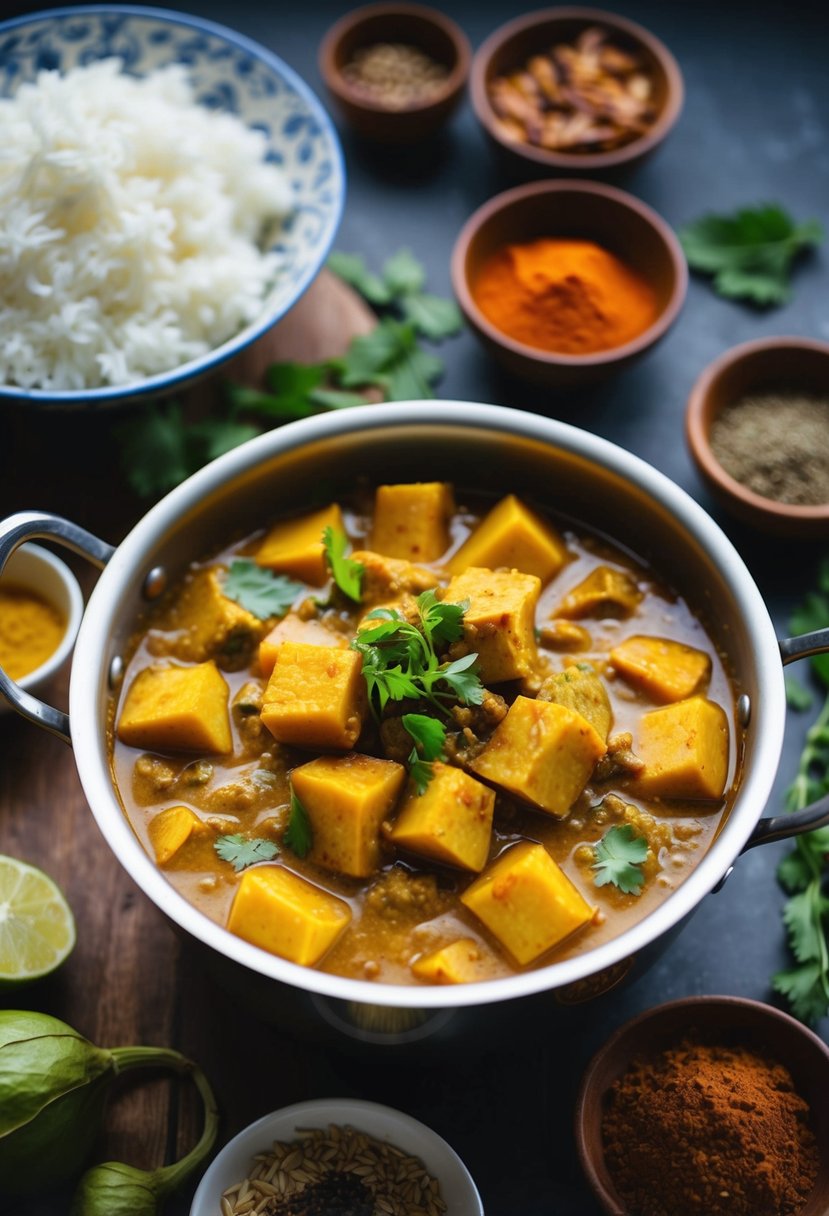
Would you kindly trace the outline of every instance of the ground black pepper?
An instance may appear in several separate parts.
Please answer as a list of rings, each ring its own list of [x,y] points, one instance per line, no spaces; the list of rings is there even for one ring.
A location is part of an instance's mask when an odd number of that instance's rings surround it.
[[[755,493],[778,502],[796,505],[817,505],[829,503],[829,399],[792,390],[747,395],[726,406],[712,424],[710,437],[712,452],[726,472]]]
[[[321,1181],[309,1184],[300,1194],[274,1200],[265,1206],[262,1216],[373,1216],[375,1207],[372,1193],[358,1176],[337,1171],[328,1175]]]

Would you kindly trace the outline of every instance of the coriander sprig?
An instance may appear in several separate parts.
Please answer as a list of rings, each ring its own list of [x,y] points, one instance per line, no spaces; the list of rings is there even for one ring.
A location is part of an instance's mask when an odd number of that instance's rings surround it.
[[[287,613],[298,596],[304,589],[303,585],[282,575],[276,575],[269,569],[260,566],[250,559],[235,559],[231,563],[223,588],[223,594],[238,603],[253,615],[264,620],[273,616],[282,617]]]
[[[237,873],[256,863],[271,860],[279,854],[279,847],[275,843],[264,838],[252,838],[239,834],[219,836],[213,845],[218,856],[231,864]]]
[[[440,662],[438,650],[463,636],[462,622],[466,604],[455,604],[438,601],[433,590],[427,590],[416,599],[420,624],[414,625],[394,609],[376,609],[364,619],[372,624],[360,631],[351,646],[362,655],[362,668],[372,709],[379,719],[389,701],[424,700],[441,713],[448,714],[450,702],[476,706],[483,702],[484,690],[476,670],[477,654],[472,653],[450,662]]]
[[[344,533],[327,526],[324,530],[322,536],[325,561],[336,585],[347,597],[355,602],[360,603],[362,583],[365,567],[359,562],[346,556],[346,549],[348,545],[348,539]]]
[[[427,715],[411,713],[403,715],[401,720],[403,725],[415,744],[408,758],[409,772],[418,795],[423,794],[434,774],[433,761],[445,758],[446,727],[439,721]]]
[[[636,835],[631,824],[613,825],[594,847],[595,861],[591,867],[595,872],[594,882],[597,888],[611,883],[624,893],[639,895],[644,885],[644,876],[640,867],[647,857],[649,846],[646,838]]]
[[[313,833],[310,818],[306,809],[291,786],[290,814],[289,823],[283,838],[284,844],[288,847],[299,857],[304,858],[310,850],[313,844]]]

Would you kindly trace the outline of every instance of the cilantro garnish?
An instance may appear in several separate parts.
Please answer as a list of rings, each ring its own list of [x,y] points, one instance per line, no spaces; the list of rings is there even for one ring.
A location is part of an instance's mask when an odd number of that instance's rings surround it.
[[[446,729],[442,723],[435,719],[426,715],[412,713],[403,715],[401,720],[404,727],[413,740],[415,745],[408,758],[409,771],[418,795],[423,794],[434,774],[432,761],[445,758]]]
[[[625,894],[640,894],[644,883],[644,876],[639,868],[646,859],[649,847],[646,838],[636,835],[630,824],[612,826],[594,847],[596,860],[591,867],[596,872],[594,882],[599,887],[612,883]]]
[[[231,563],[222,593],[260,619],[267,619],[274,616],[280,617],[285,615],[299,594],[304,590],[303,585],[271,571],[248,559],[235,559]]]
[[[829,1013],[829,899],[825,893],[826,874],[829,869],[829,826],[797,836],[792,849],[780,863],[776,876],[789,897],[784,907],[783,916],[789,943],[797,965],[773,976],[772,983],[775,990],[785,996],[795,1016],[808,1023],[814,1023]],[[829,692],[825,692],[823,708],[807,734],[797,773],[787,792],[786,806],[789,811],[797,811],[829,793]],[[825,560],[820,568],[817,589],[809,594],[790,622],[793,635],[829,627],[829,560]],[[818,655],[809,663],[816,680],[825,690],[829,689],[829,655]]]
[[[369,271],[363,258],[355,254],[335,253],[329,257],[328,265],[337,275],[363,295],[365,299],[375,307],[396,307],[404,321],[410,322],[416,331],[423,336],[435,341],[454,335],[462,328],[462,318],[456,302],[424,292],[425,274],[423,267],[407,249],[401,249],[386,261],[379,276]]]
[[[746,299],[758,305],[783,304],[790,296],[788,281],[791,266],[798,253],[823,242],[823,229],[817,220],[809,220],[797,225],[779,205],[767,204],[756,207],[742,209],[731,215],[707,215],[682,229],[679,234],[689,265],[693,270],[712,275],[715,290],[725,297]]]
[[[300,858],[304,858],[311,849],[313,842],[313,834],[310,819],[306,810],[292,788],[291,790],[290,817],[288,826],[283,838],[284,844],[288,847]]]
[[[279,848],[275,843],[263,838],[248,838],[241,834],[220,836],[214,843],[215,851],[221,859],[231,863],[237,873],[258,862],[271,860],[279,854]]]
[[[326,526],[322,535],[325,560],[337,587],[350,599],[359,603],[361,598],[362,579],[365,567],[359,562],[345,556],[348,540],[343,532],[334,530],[331,526]]]
[[[477,654],[469,654],[451,662],[441,662],[438,656],[439,650],[463,635],[462,618],[466,605],[439,602],[432,590],[420,594],[416,601],[420,618],[419,626],[412,624],[394,609],[376,609],[364,619],[372,624],[360,631],[351,646],[362,654],[362,668],[372,708],[379,718],[389,701],[425,700],[442,713],[448,713],[448,702],[459,702],[465,705],[481,704],[485,692],[475,669]]]

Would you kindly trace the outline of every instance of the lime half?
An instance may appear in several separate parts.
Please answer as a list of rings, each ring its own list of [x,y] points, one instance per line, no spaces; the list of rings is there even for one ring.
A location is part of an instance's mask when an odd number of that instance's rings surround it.
[[[74,919],[70,908],[61,891],[50,877],[35,867],[11,857],[0,855],[0,986],[23,983],[46,975],[60,965],[72,950],[76,939]]]

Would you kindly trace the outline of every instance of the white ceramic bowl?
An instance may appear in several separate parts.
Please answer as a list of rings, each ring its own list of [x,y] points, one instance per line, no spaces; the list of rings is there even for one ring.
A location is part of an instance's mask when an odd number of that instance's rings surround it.
[[[39,692],[65,663],[71,653],[83,614],[84,604],[80,588],[73,574],[63,562],[44,548],[28,542],[16,550],[7,563],[0,577],[0,583],[20,586],[37,594],[54,606],[62,615],[66,623],[64,634],[59,646],[45,662],[17,682],[19,687],[30,693]],[[0,714],[11,708],[6,699],[0,696]]]
[[[389,1141],[405,1152],[421,1159],[429,1173],[440,1182],[441,1195],[451,1216],[484,1216],[482,1201],[471,1176],[458,1155],[440,1136],[425,1125],[400,1111],[374,1103],[355,1099],[331,1098],[304,1102],[280,1109],[259,1119],[240,1132],[220,1151],[201,1180],[192,1202],[189,1216],[217,1216],[220,1210],[220,1197],[227,1188],[247,1176],[254,1154],[270,1149],[271,1141],[293,1139],[300,1128],[325,1127],[331,1123],[351,1126],[380,1140]]]
[[[93,408],[134,402],[142,397],[162,395],[206,374],[266,332],[295,304],[322,267],[339,224],[345,197],[345,173],[339,140],[331,120],[313,92],[293,70],[266,47],[226,27],[190,14],[126,4],[76,5],[22,16],[0,23],[0,97],[13,96],[20,83],[33,80],[41,69],[64,71],[111,56],[120,58],[127,72],[140,77],[171,63],[185,63],[198,101],[208,108],[229,112],[265,134],[268,144],[267,160],[282,167],[291,193],[292,212],[280,227],[270,247],[279,253],[283,268],[262,303],[260,314],[245,328],[211,351],[175,368],[128,384],[65,392],[21,388],[0,382],[0,400],[25,402],[27,406]]]

